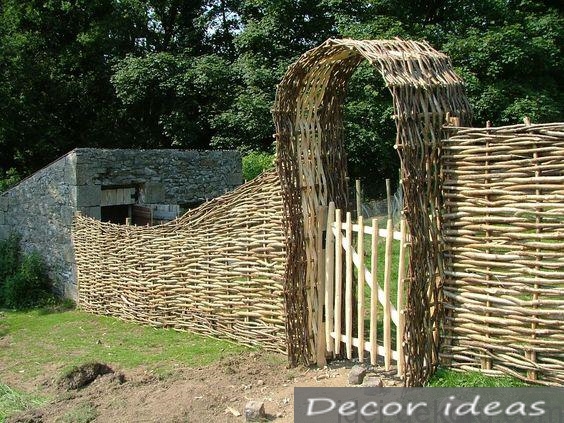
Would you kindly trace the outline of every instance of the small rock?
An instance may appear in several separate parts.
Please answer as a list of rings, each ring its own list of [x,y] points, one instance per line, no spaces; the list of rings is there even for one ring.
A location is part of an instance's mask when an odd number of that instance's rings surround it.
[[[249,401],[245,407],[244,413],[246,421],[250,422],[255,421],[259,421],[265,419],[266,415],[264,407],[264,402],[258,401]]]
[[[383,383],[382,379],[376,376],[367,376],[364,380],[363,384],[362,385],[366,387],[383,387]]]
[[[363,380],[366,374],[366,369],[364,366],[358,365],[354,365],[351,369],[349,373],[348,380],[349,384],[354,385],[359,385],[363,383]]]
[[[230,412],[233,416],[237,417],[241,416],[241,413],[235,409],[231,407],[228,406],[226,409],[226,413]]]
[[[259,379],[260,380],[257,380],[256,384],[257,386],[261,386],[264,385],[264,381]]]

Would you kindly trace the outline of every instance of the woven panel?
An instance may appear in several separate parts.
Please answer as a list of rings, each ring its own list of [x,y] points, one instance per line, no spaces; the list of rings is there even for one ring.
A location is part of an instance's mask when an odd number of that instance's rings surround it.
[[[314,361],[315,341],[322,328],[317,327],[315,315],[320,312],[317,302],[320,277],[318,273],[319,229],[321,225],[318,209],[333,200],[337,208],[346,209],[346,154],[343,147],[342,107],[349,78],[363,60],[369,61],[381,74],[391,92],[397,127],[397,145],[402,161],[406,214],[409,223],[412,246],[410,256],[405,348],[407,362],[406,383],[410,386],[420,385],[426,381],[438,359],[440,312],[439,284],[441,269],[439,249],[438,180],[438,143],[447,113],[459,117],[464,125],[470,122],[470,109],[463,91],[462,81],[454,72],[447,56],[435,50],[426,43],[398,40],[372,40],[330,39],[320,46],[307,52],[289,68],[278,88],[273,111],[278,149],[278,166],[284,198],[288,258],[286,270],[288,314],[289,356],[291,363]]]
[[[442,352],[442,359],[455,368],[482,371],[494,374],[504,373],[541,384],[564,384],[564,123],[553,124],[479,129],[459,129],[456,135],[444,140],[442,152],[444,211],[443,215],[446,265],[444,292],[447,315],[445,326],[448,335]]]
[[[202,205],[174,221],[162,225],[150,227],[124,226],[106,223],[80,216],[76,217],[73,229],[79,288],[79,307],[90,312],[114,316],[155,326],[189,330],[206,335],[212,335],[251,345],[259,345],[268,350],[286,352],[283,282],[286,257],[282,216],[282,202],[278,175],[267,173],[232,192]]]

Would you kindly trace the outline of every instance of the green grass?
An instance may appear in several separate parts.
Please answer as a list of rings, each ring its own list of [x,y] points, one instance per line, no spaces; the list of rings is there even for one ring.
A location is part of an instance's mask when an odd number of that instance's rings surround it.
[[[17,391],[4,384],[0,383],[0,422],[2,422],[11,414],[39,406],[46,402],[46,400],[42,398]]]
[[[435,373],[426,386],[435,387],[519,387],[528,386],[526,383],[516,378],[509,376],[503,376],[495,377],[485,375],[479,372],[458,372],[451,370],[441,368]]]
[[[98,415],[98,413],[94,405],[89,403],[85,403],[80,405],[63,415],[57,422],[64,423],[88,423],[94,420]]]
[[[156,371],[169,372],[178,366],[197,366],[209,364],[227,355],[239,353],[250,349],[243,346],[194,334],[165,329],[158,329],[118,320],[114,318],[94,315],[74,310],[51,313],[35,310],[24,312],[4,312],[0,319],[0,339],[4,344],[0,351],[0,360],[4,365],[4,369],[21,374],[23,378],[33,378],[43,373],[46,368],[62,370],[88,362],[96,361],[123,368],[131,368],[142,365],[146,366]]]

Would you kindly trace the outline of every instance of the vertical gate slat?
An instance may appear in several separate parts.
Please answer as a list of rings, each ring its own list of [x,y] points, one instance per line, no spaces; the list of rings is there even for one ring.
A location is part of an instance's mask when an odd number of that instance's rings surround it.
[[[335,287],[334,292],[335,296],[334,319],[335,345],[334,351],[336,355],[340,355],[341,333],[341,323],[342,291],[342,221],[341,210],[337,209],[335,213],[335,276],[334,285]]]
[[[378,262],[378,238],[379,234],[378,229],[378,219],[372,219],[371,255],[371,263],[372,285],[370,303],[370,337],[371,349],[370,353],[372,365],[376,365],[378,360],[377,333],[378,311],[378,282],[377,278]]]
[[[358,253],[360,260],[359,259],[358,278],[357,303],[357,310],[358,314],[357,317],[358,327],[357,334],[359,342],[358,347],[359,362],[364,362],[364,350],[365,346],[364,337],[364,295],[365,273],[364,241],[364,223],[362,215],[358,216]]]
[[[406,236],[406,222],[403,216],[400,222],[400,231],[401,235],[400,240],[400,247],[398,265],[397,296],[397,303],[396,308],[398,312],[398,322],[396,334],[396,351],[398,356],[397,367],[397,375],[401,377],[404,373],[405,369],[405,357],[403,353],[404,322],[405,316],[403,312],[404,302],[403,303],[404,296],[405,260],[405,254],[406,244],[405,240]]]
[[[352,359],[352,347],[353,309],[352,305],[353,299],[353,272],[352,247],[352,220],[351,213],[347,211],[346,218],[346,275],[345,284],[346,282],[345,291],[345,318],[346,350],[347,358]]]
[[[390,286],[392,265],[393,231],[391,196],[391,191],[390,180],[386,179],[386,185],[388,201],[388,212],[386,237],[385,260],[384,285],[384,302],[383,306],[384,314],[383,318],[384,330],[385,367],[386,371],[390,370],[391,364],[391,354],[392,350],[391,343],[391,322],[390,299]]]
[[[330,202],[328,212],[326,230],[326,255],[325,278],[326,282],[325,287],[325,296],[326,318],[325,330],[326,332],[326,347],[328,352],[334,352],[334,342],[331,337],[331,333],[333,330],[334,308],[334,289],[335,283],[334,279],[335,269],[335,247],[333,230],[333,226],[335,222],[335,206],[334,202]]]

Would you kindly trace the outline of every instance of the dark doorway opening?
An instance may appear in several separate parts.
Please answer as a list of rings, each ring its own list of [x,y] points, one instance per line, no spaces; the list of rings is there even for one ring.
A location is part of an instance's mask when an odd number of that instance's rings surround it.
[[[109,206],[101,206],[101,221],[105,222],[109,222],[117,224],[126,224],[126,219],[131,216],[131,205],[113,205]]]

